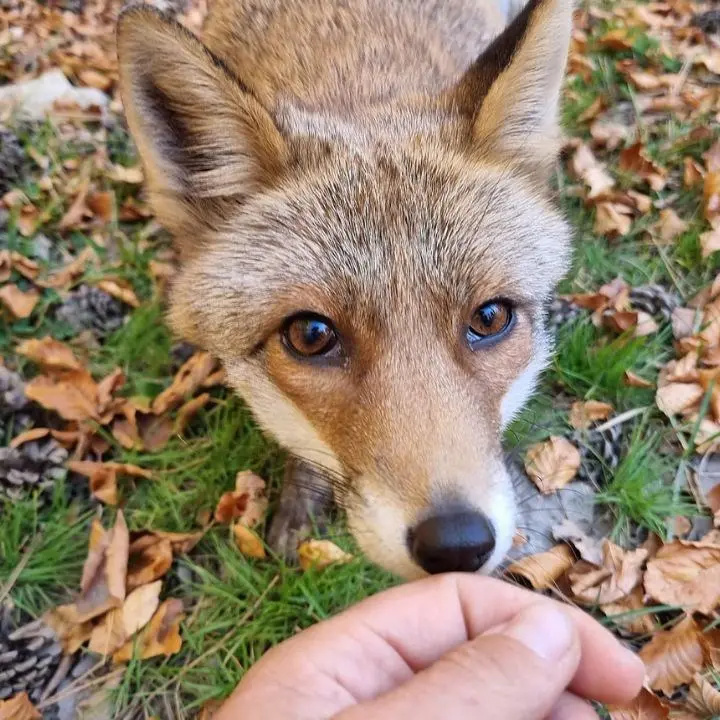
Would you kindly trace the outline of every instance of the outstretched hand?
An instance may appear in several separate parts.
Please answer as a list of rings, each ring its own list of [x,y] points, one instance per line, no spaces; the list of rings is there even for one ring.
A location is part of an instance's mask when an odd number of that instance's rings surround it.
[[[269,720],[316,720],[323,718],[342,720],[428,720],[439,718],[458,720],[587,720],[597,717],[586,700],[616,703],[628,701],[639,692],[645,674],[642,662],[585,613],[498,580],[472,575],[442,575],[401,586],[367,599],[343,613],[306,630],[270,651],[250,670],[215,719],[230,720],[253,717]]]

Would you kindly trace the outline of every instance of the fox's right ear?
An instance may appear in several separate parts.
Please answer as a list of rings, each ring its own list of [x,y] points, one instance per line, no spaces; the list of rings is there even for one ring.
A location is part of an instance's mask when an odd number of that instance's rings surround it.
[[[175,21],[148,7],[133,7],[122,13],[118,25],[118,45],[121,91],[129,126],[145,167],[153,207],[160,221],[172,231],[199,221],[198,201],[247,196],[271,181],[281,170],[286,152],[285,143],[273,120],[248,89],[193,35]]]

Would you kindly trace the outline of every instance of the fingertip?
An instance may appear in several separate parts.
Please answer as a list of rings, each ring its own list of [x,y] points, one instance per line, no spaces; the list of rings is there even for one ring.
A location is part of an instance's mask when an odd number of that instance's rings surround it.
[[[622,651],[619,655],[617,666],[617,671],[618,683],[615,688],[619,698],[609,701],[612,702],[628,702],[632,700],[640,693],[646,678],[646,668],[642,659],[629,648],[623,647]]]

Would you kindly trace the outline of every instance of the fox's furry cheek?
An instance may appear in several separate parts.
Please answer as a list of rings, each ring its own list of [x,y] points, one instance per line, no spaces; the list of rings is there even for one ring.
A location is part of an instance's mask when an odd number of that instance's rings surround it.
[[[550,355],[550,343],[544,338],[536,347],[532,357],[527,365],[515,379],[508,390],[502,398],[500,410],[501,418],[501,426],[504,430],[523,408],[534,392],[540,375],[547,365]]]

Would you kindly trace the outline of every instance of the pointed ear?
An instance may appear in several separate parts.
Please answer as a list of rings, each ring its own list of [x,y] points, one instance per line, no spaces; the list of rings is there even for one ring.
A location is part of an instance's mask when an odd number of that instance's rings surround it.
[[[529,0],[522,11],[492,43],[462,78],[456,90],[456,98],[463,109],[472,115],[475,146],[480,153],[545,169],[554,159],[558,148],[559,130],[557,120],[560,93],[564,75],[572,24],[572,0]]]
[[[122,97],[129,125],[145,167],[154,208],[160,219],[173,232],[173,226],[198,220],[198,201],[213,200],[216,207],[226,197],[247,196],[271,180],[281,169],[286,151],[284,142],[272,118],[247,89],[196,37],[176,22],[147,7],[134,7],[122,13],[118,26],[118,49]]]

